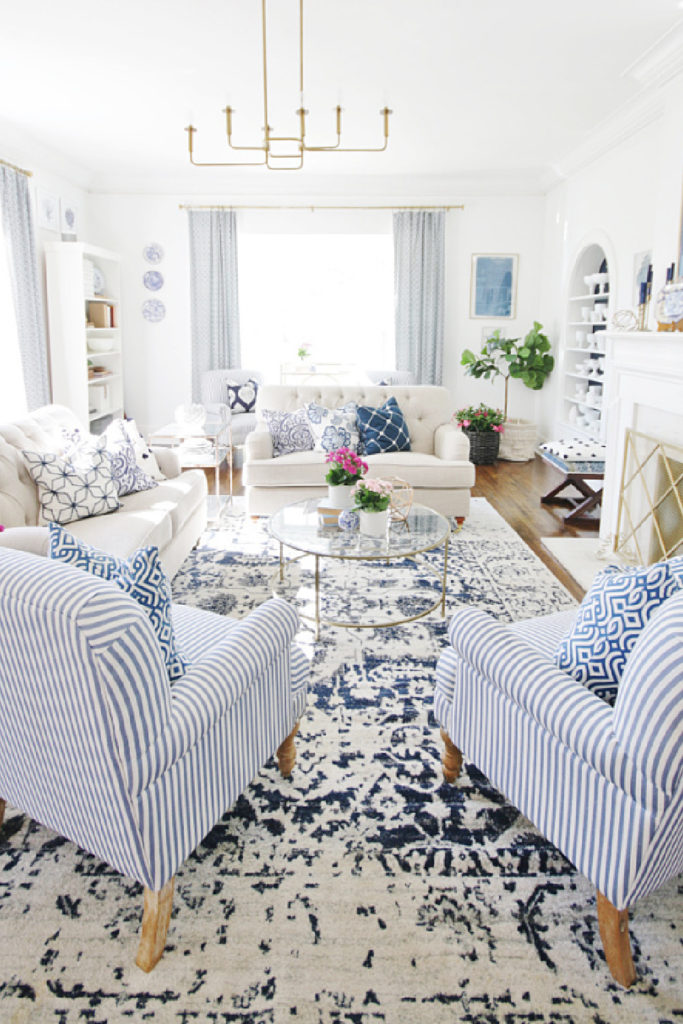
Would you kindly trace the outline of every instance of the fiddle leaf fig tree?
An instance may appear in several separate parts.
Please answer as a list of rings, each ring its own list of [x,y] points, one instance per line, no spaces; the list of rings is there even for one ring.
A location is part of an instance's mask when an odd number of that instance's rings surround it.
[[[465,366],[467,374],[476,378],[491,379],[501,375],[505,382],[504,416],[507,420],[509,378],[519,379],[528,387],[534,390],[540,390],[554,367],[554,358],[550,353],[551,345],[546,335],[542,333],[542,325],[534,320],[533,327],[524,338],[507,339],[500,336],[500,330],[496,329],[486,341],[480,354],[476,355],[468,348],[462,353],[461,365]]]

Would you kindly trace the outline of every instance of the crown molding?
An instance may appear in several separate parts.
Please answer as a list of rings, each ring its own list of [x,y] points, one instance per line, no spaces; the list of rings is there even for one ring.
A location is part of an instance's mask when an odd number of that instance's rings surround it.
[[[683,72],[683,20],[679,20],[667,33],[662,36],[645,52],[623,71],[622,76],[635,79],[644,88],[658,88],[664,85],[677,75]]]
[[[2,158],[28,168],[37,178],[51,176],[61,177],[71,184],[88,191],[93,177],[91,171],[71,160],[58,151],[46,145],[16,126],[14,123],[0,119],[0,134],[2,138]]]

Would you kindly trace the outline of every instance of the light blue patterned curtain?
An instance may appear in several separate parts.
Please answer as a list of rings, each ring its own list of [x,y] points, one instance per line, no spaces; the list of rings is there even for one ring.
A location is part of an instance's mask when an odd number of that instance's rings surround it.
[[[396,212],[393,217],[394,251],[396,365],[398,369],[411,371],[419,384],[442,384],[444,302],[444,234],[445,212],[421,210]]]
[[[192,401],[200,401],[200,376],[206,370],[241,366],[239,321],[236,216],[234,210],[189,210],[192,346]]]
[[[0,204],[2,233],[7,249],[16,323],[28,411],[35,409],[51,401],[45,327],[42,300],[42,290],[38,272],[35,238],[27,175],[0,163]]]

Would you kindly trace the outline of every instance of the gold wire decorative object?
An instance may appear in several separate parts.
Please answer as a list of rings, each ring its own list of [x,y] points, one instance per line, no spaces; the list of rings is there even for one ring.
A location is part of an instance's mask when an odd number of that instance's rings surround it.
[[[647,564],[679,554],[683,545],[683,447],[628,428],[626,433],[617,519],[617,529],[613,544],[613,550],[631,560],[636,559],[642,564]]]
[[[613,328],[622,331],[637,331],[639,325],[638,316],[631,310],[627,309],[623,309],[615,312],[612,318],[612,324]]]
[[[264,142],[260,145],[235,145],[232,141],[232,117],[235,109],[228,105],[223,109],[226,119],[226,129],[228,148],[234,151],[243,151],[260,155],[254,158],[227,162],[200,162],[195,160],[193,153],[196,127],[190,124],[184,129],[188,134],[188,146],[190,163],[195,166],[208,167],[249,166],[264,166],[271,170],[297,170],[303,168],[305,152],[382,152],[387,149],[389,133],[389,116],[394,112],[385,106],[379,112],[383,120],[384,141],[380,147],[341,148],[341,132],[342,106],[336,105],[336,143],[327,145],[310,145],[305,141],[306,131],[306,117],[309,112],[304,106],[303,24],[303,0],[299,0],[299,84],[300,104],[295,113],[299,122],[298,134],[288,135],[275,135],[269,121],[269,104],[267,51],[266,0],[261,0],[263,108],[263,126]],[[284,151],[273,152],[271,146],[274,142],[277,148],[284,146]]]
[[[413,487],[406,481],[397,477],[393,477],[388,480],[392,485],[392,489],[389,508],[391,519],[397,521],[406,521],[413,502]]]

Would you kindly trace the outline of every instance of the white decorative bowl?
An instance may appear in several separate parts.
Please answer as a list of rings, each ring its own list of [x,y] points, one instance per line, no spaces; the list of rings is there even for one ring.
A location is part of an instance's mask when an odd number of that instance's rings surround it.
[[[113,347],[113,341],[111,337],[89,337],[87,340],[87,348],[90,353],[101,353],[110,351]]]

